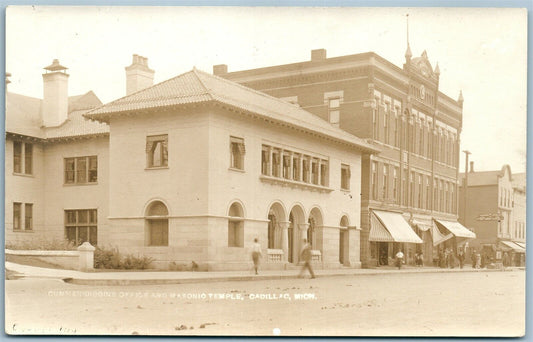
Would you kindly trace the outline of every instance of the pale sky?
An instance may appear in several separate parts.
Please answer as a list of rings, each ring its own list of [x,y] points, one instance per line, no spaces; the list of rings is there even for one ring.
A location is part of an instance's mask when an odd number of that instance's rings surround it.
[[[461,150],[469,149],[476,171],[499,170],[505,164],[509,164],[513,173],[525,172],[526,158],[527,11],[519,9],[429,8],[391,8],[233,7],[51,7],[8,7],[6,11],[6,71],[12,74],[9,91],[35,97],[42,98],[42,70],[56,58],[69,69],[69,95],[80,95],[92,89],[104,104],[125,95],[125,67],[131,64],[132,53],[148,57],[149,67],[155,70],[155,84],[195,68],[211,73],[214,64],[227,64],[230,71],[307,61],[312,49],[326,48],[328,57],[333,57],[373,51],[399,67],[403,66],[406,47],[406,13],[409,13],[409,39],[413,56],[418,57],[425,49],[434,68],[438,61],[441,72],[440,90],[455,100],[463,90],[464,99]],[[464,154],[461,152],[461,171],[464,171]]]

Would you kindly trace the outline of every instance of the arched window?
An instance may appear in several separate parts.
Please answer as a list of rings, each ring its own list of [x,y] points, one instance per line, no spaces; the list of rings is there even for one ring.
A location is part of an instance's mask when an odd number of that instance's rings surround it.
[[[168,246],[168,210],[166,206],[163,202],[159,201],[154,201],[147,207],[145,222],[146,220],[146,230],[147,228],[146,237],[147,245],[152,246]]]
[[[244,215],[242,206],[238,202],[234,202],[230,207],[228,215],[229,216],[228,223],[228,247],[244,247]]]

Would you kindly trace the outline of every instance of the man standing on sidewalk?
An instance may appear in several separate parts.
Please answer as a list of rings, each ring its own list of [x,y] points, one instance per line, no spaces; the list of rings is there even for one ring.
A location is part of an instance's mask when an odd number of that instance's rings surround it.
[[[404,255],[402,251],[400,249],[396,254],[395,256],[396,260],[396,266],[399,268],[397,269],[401,269],[401,266],[403,262]]]
[[[255,238],[252,247],[252,258],[254,266],[255,274],[257,275],[258,273],[259,259],[262,255],[261,251],[261,247],[259,243],[257,238]]]
[[[311,278],[315,278],[315,276],[311,266],[311,246],[307,241],[307,239],[303,239],[303,243],[304,243],[301,253],[301,259],[303,260],[304,264],[298,277],[302,277],[304,272],[306,268],[308,269],[311,276]]]

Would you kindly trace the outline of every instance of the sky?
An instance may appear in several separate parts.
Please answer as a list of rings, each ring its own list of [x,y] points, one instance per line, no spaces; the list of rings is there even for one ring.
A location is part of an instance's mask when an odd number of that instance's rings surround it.
[[[42,98],[42,69],[56,58],[69,69],[69,95],[79,95],[91,90],[105,103],[124,96],[126,90],[125,67],[131,64],[133,53],[148,57],[148,66],[155,71],[155,84],[196,68],[211,73],[213,64],[227,64],[230,72],[239,70],[305,61],[309,60],[311,49],[326,48],[328,57],[334,57],[372,51],[400,67],[404,65],[407,40],[406,14],[409,13],[409,42],[414,57],[420,56],[425,49],[433,68],[438,61],[440,72],[440,91],[456,100],[461,90],[464,97],[461,149],[471,151],[470,160],[475,162],[475,171],[500,170],[504,164],[509,164],[513,173],[526,172],[527,35],[527,11],[523,9],[487,8],[389,8],[247,7],[66,7],[16,6],[6,9],[6,71],[12,74],[8,88],[11,92]],[[462,152],[460,170],[464,171],[464,156]]]

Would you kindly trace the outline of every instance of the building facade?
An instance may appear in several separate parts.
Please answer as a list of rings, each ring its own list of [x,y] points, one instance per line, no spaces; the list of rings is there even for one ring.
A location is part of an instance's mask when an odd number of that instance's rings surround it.
[[[473,168],[473,163],[470,163],[470,170],[465,178],[465,173],[460,174],[461,181],[459,208],[459,219],[463,224],[473,228],[477,237],[469,243],[470,251],[476,250],[489,260],[503,263],[507,266],[523,266],[525,261],[526,225],[526,196],[525,173],[512,175],[509,165],[504,165],[501,170],[476,172]]]
[[[206,270],[247,269],[250,262],[249,247],[257,237],[264,249],[265,268],[282,268],[298,263],[303,239],[308,239],[312,246],[314,263],[324,267],[360,267],[360,219],[361,168],[364,154],[379,153],[379,148],[296,106],[221,78],[194,70],[153,86],[153,70],[149,69],[145,58],[134,55],[132,66],[126,67],[128,95],[103,106],[95,103],[50,119],[50,124],[41,128],[44,119],[39,117],[44,100],[24,98],[16,103],[9,101],[19,95],[8,94],[6,154],[6,170],[14,170],[6,178],[6,213],[13,213],[13,221],[9,223],[6,214],[6,243],[23,241],[30,236],[35,239],[66,238],[78,244],[87,241],[97,245],[118,247],[121,252],[146,255],[155,259],[154,266],[160,268],[195,263]],[[32,120],[24,120],[24,130],[17,132],[16,111],[20,102],[26,106],[35,102]],[[62,67],[46,72],[62,74],[52,76],[62,82],[51,97],[69,101],[63,86],[68,76]],[[50,112],[59,113],[63,103]]]
[[[293,103],[338,127],[378,146],[383,150],[380,154],[364,154],[362,162],[361,205],[361,256],[363,264],[370,266],[387,264],[399,248],[403,249],[409,262],[413,261],[416,252],[423,252],[425,264],[431,264],[438,248],[451,247],[455,249],[473,235],[469,230],[457,223],[458,172],[463,100],[462,93],[456,101],[439,90],[440,71],[438,65],[433,69],[425,51],[420,57],[413,58],[408,46],[403,67],[398,67],[373,52],[331,58],[327,58],[325,49],[312,50],[310,61],[234,72],[229,72],[226,65],[215,65],[212,73]],[[404,236],[393,227],[384,227],[388,234],[378,234],[385,224],[382,215],[383,211],[393,216],[402,216],[420,239],[411,236],[407,229],[401,228]],[[452,232],[453,238],[440,240],[435,248],[434,229],[445,236]]]

